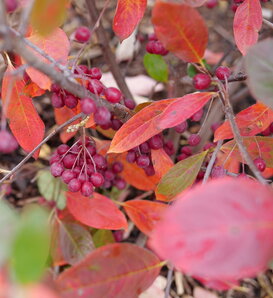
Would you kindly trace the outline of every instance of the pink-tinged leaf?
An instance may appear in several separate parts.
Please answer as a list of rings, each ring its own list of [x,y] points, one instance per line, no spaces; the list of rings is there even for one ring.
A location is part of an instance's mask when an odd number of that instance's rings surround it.
[[[175,165],[169,155],[165,152],[165,150],[161,148],[162,149],[156,150],[151,150],[151,158],[154,169],[156,174],[161,178]]]
[[[256,158],[260,157],[264,159],[267,167],[273,167],[273,138],[271,137],[253,136],[255,137],[243,137],[243,141],[246,148],[248,152],[253,160]],[[226,160],[227,158],[232,160],[236,160],[240,162],[245,163],[245,161],[241,156],[240,151],[234,140],[233,140],[226,143],[221,147],[221,151],[225,154],[226,157],[221,157]]]
[[[271,188],[250,179],[240,178],[222,178],[212,180],[204,185],[199,184],[194,188],[179,196],[172,206],[167,209],[162,220],[158,223],[151,236],[150,245],[161,258],[170,260],[176,268],[190,275],[197,276],[206,280],[230,281],[253,276],[264,270],[273,256],[272,244],[273,238],[273,193]]]
[[[240,130],[241,136],[253,136],[265,130],[270,124],[273,120],[273,110],[261,103],[257,103],[238,113],[235,118],[237,124]],[[215,132],[214,141],[216,142],[219,140],[229,139],[233,138],[233,134],[230,126],[229,121],[226,120]]]
[[[262,24],[262,10],[260,0],[244,0],[243,4],[240,4],[235,13],[233,26],[235,41],[238,48],[243,55],[246,55],[248,49],[256,43],[258,39],[258,33],[261,28]]]
[[[67,207],[70,212],[77,220],[83,224],[99,229],[109,229],[114,230],[123,229],[127,229],[127,223],[126,219],[124,215],[118,208],[113,201],[106,197],[97,193],[94,193],[92,198],[88,198],[83,196],[79,193],[75,193],[67,192]]]
[[[147,2],[147,0],[118,0],[117,6],[113,22],[113,29],[115,33],[119,38],[121,41],[125,39],[130,36],[143,17],[146,8]]]
[[[67,36],[63,30],[58,27],[53,33],[46,37],[43,37],[37,34],[33,34],[29,37],[27,39],[61,64],[65,65],[67,61],[70,48],[70,44]],[[50,89],[51,85],[51,80],[47,76],[35,69],[30,67],[26,71],[32,81],[36,83],[40,88],[45,89]],[[48,64],[52,64],[52,63],[35,51],[33,49],[29,48],[33,53],[36,56],[43,62]]]
[[[145,249],[132,244],[127,243],[117,244],[111,244],[98,248],[79,264],[62,272],[57,280],[57,286],[61,293],[63,298],[74,298],[79,296],[97,298],[108,297],[123,298],[125,297],[136,298],[146,289],[150,286],[158,275],[162,264],[158,258],[151,252]]]
[[[45,130],[45,126],[43,122],[37,112],[34,106],[31,98],[27,97],[24,93],[25,84],[23,80],[17,80],[12,76],[12,72],[14,72],[15,68],[11,66],[9,66],[4,75],[2,86],[2,98],[5,109],[6,116],[9,120],[9,125],[12,132],[14,136],[20,145],[25,151],[29,152],[35,148],[43,139]],[[32,155],[37,159],[39,155],[39,149]]]
[[[173,127],[179,124],[192,116],[196,112],[202,108],[211,98],[216,93],[212,92],[204,92],[202,93],[192,93],[179,98],[168,99],[155,102],[141,110],[122,126],[116,133],[111,143],[109,153],[120,153],[131,149],[139,145],[160,132],[165,129]]]
[[[208,31],[205,23],[202,17],[197,10],[185,4],[167,3],[168,2],[157,1],[153,9],[152,16],[152,22],[154,26],[156,35],[165,47],[167,49],[186,62],[195,62],[203,64],[202,60],[208,41]]]
[[[142,200],[131,200],[124,203],[123,202],[123,206],[126,212],[129,217],[134,223],[140,231],[147,235],[149,235],[157,224],[161,219],[165,211],[166,211],[167,205],[159,202],[155,202]]]

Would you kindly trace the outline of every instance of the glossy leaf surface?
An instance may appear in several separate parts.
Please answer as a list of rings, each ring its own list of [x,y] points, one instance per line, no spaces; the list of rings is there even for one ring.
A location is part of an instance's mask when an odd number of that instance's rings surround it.
[[[168,80],[168,67],[163,57],[160,55],[146,53],[143,60],[144,66],[149,76],[158,81],[163,82],[167,82]]]

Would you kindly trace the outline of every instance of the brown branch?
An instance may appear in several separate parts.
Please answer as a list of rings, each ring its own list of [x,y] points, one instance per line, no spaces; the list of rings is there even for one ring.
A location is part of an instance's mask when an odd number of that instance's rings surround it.
[[[115,56],[112,51],[109,45],[111,43],[110,42],[107,35],[105,30],[100,22],[99,26],[97,27],[96,31],[105,60],[108,64],[113,75],[115,80],[116,80],[118,86],[126,98],[134,99],[133,98],[133,96],[126,83],[124,77],[121,72],[119,65],[117,64]],[[96,0],[86,0],[86,3],[90,17],[92,25],[93,26],[95,26],[96,22],[99,17],[99,13],[96,6],[95,1]]]
[[[263,184],[267,184],[267,182],[263,177],[260,172],[255,165],[245,146],[244,147],[243,139],[240,133],[240,131],[235,120],[235,116],[230,101],[228,93],[224,88],[223,84],[219,82],[219,87],[221,91],[220,93],[220,97],[221,97],[225,104],[225,115],[229,122],[237,145],[244,161],[245,161],[254,175],[257,179],[259,181]]]
[[[79,113],[55,129],[36,146],[32,151],[28,153],[26,157],[18,164],[7,174],[0,180],[0,185],[14,174],[27,162],[38,149],[42,147],[43,143],[44,144],[57,133],[63,129],[66,126],[70,124],[76,120],[85,116],[83,113]]]

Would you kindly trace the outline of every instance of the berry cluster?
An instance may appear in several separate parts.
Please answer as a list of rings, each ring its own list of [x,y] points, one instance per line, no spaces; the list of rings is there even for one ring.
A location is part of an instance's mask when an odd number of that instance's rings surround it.
[[[168,54],[168,50],[166,50],[162,43],[158,40],[155,34],[152,34],[148,36],[148,40],[149,40],[146,46],[146,51],[151,54],[155,54],[164,56]]]
[[[104,156],[98,153],[94,141],[90,138],[81,139],[83,140],[79,140],[74,144],[71,147],[65,144],[60,145],[50,159],[50,165],[51,174],[55,177],[60,177],[68,186],[69,191],[74,192],[80,191],[81,194],[88,197],[92,195],[94,187],[101,187],[108,188],[115,186],[122,191],[126,186],[126,182],[117,175],[123,171],[123,164],[119,162],[116,162],[109,164]]]
[[[147,176],[153,176],[155,173],[151,158],[151,149],[156,150],[163,148],[168,155],[172,155],[176,152],[174,152],[174,147],[173,142],[169,140],[169,141],[164,142],[163,134],[159,134],[152,137],[148,140],[137,147],[134,148],[128,151],[126,158],[126,160],[130,163],[136,163],[138,167],[143,168]]]

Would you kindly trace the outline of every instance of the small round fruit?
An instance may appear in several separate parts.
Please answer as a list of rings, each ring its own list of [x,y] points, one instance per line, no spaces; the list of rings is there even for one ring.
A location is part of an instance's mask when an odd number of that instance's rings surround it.
[[[93,184],[91,182],[87,181],[83,182],[83,183],[81,187],[81,194],[86,197],[90,197],[93,193]]]
[[[193,78],[193,84],[196,89],[199,90],[207,89],[210,85],[211,84],[211,80],[210,76],[206,74],[200,73],[201,74],[196,74]]]
[[[174,127],[174,129],[177,133],[181,133],[185,132],[188,128],[188,124],[187,121],[183,121],[183,122]]]
[[[197,134],[192,134],[188,139],[188,144],[191,146],[196,146],[200,143],[201,139],[201,137]]]
[[[90,31],[87,27],[83,26],[79,27],[78,27],[75,33],[75,38],[78,42],[83,43],[87,42],[89,40],[91,35]]]
[[[102,73],[100,69],[96,67],[94,67],[90,69],[89,70],[88,72],[92,80],[93,79],[100,80],[102,76]]]
[[[125,189],[126,185],[126,184],[125,180],[121,178],[116,178],[118,179],[115,179],[113,184],[120,190],[121,190]]]
[[[263,159],[260,157],[257,158],[253,161],[255,165],[260,172],[263,172],[264,171],[266,167],[266,163],[265,163],[264,159]]]
[[[114,162],[112,165],[112,170],[115,174],[119,173],[123,171],[123,167],[124,168],[122,163],[117,161],[118,162]]]
[[[18,7],[18,3],[17,0],[5,0],[6,11],[9,13],[10,13],[14,12],[17,8]]]
[[[95,112],[97,108],[96,105],[96,104],[93,99],[89,98],[83,98],[81,101],[81,109],[84,114],[88,115]]]
[[[98,107],[96,111],[94,113],[94,119],[96,123],[96,124],[100,125],[104,125],[108,124],[111,120],[111,114],[109,110],[105,107]]]
[[[104,86],[101,82],[102,81],[100,81],[96,79],[93,79],[89,80],[88,86],[88,90],[92,93],[98,95],[100,95],[103,91],[105,87]]]
[[[1,130],[3,131],[0,131],[0,152],[3,153],[11,153],[17,149],[18,148],[18,144],[16,140],[12,134],[5,130]]]
[[[61,155],[65,154],[70,148],[67,144],[62,144],[58,146],[57,151],[58,154]]]
[[[152,137],[151,137],[148,142],[150,148],[156,150],[157,150],[163,147],[163,141],[161,136],[160,135],[156,135]]]
[[[76,178],[76,174],[71,170],[64,170],[61,176],[62,179],[64,183],[68,184],[73,178]]]
[[[78,99],[74,96],[73,95],[69,95],[65,97],[64,100],[65,104],[68,108],[72,109],[76,107],[78,103]]]
[[[50,167],[51,174],[55,177],[60,177],[62,174],[64,170],[64,165],[63,167],[62,163],[58,162],[54,162],[56,163],[53,163]]]
[[[133,151],[129,151],[126,156],[126,158],[127,162],[132,163],[134,163],[136,160],[136,153]]]
[[[106,100],[110,102],[111,103],[116,103],[120,102],[120,101],[122,97],[122,93],[117,88],[113,87],[109,87],[104,90],[104,94],[106,98]]]
[[[92,173],[90,177],[90,180],[95,187],[99,187],[103,185],[105,180],[102,174],[97,172],[96,173]]]
[[[56,93],[53,93],[51,97],[51,102],[53,107],[55,108],[59,108],[64,107],[65,104],[63,98]]]
[[[213,167],[213,168],[211,172],[211,177],[214,178],[220,178],[226,176],[226,170],[221,166],[217,166]]]
[[[75,178],[71,180],[70,181],[68,184],[68,190],[72,192],[78,192],[81,188],[81,182],[77,179]]]
[[[150,164],[150,158],[146,155],[141,155],[137,157],[136,161],[137,165],[141,168],[145,168],[149,166]]]
[[[134,101],[135,100],[129,99],[124,99],[124,105],[129,109],[133,110],[134,109],[136,105]]]
[[[218,5],[218,0],[207,0],[206,5],[207,8],[211,9]]]
[[[229,78],[231,74],[231,70],[227,67],[223,66],[221,66],[217,68],[215,72],[215,74],[219,80],[224,80]]]

